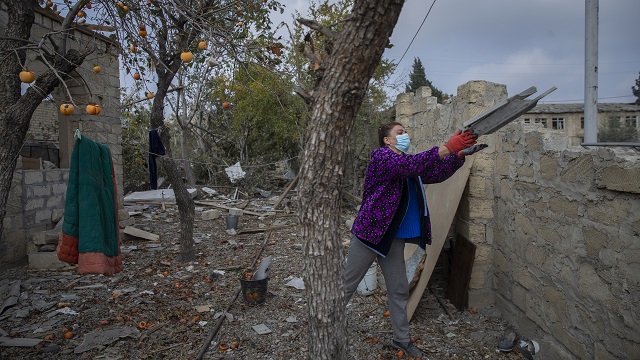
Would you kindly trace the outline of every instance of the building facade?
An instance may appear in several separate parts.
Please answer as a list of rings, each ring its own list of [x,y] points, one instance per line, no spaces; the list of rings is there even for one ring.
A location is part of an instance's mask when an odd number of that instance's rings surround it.
[[[569,139],[569,144],[573,146],[578,146],[583,142],[584,136],[584,104],[539,104],[527,113],[521,116],[518,120],[525,124],[542,124],[543,127],[559,131],[565,134]],[[619,121],[619,125],[633,127],[640,138],[640,105],[620,103],[601,103],[597,105],[598,111],[598,129],[605,129],[608,125],[609,121]]]

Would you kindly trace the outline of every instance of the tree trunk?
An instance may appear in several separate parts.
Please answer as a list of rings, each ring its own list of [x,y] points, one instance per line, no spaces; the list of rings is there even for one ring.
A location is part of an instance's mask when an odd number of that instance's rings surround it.
[[[164,107],[167,91],[180,64],[180,59],[175,60],[169,63],[169,69],[158,68],[156,72],[158,76],[158,85],[157,92],[152,105],[150,120],[152,128],[160,129],[160,137],[165,147],[165,151],[166,155],[161,158],[169,180],[172,185],[179,211],[180,221],[180,260],[185,262],[195,260],[195,255],[193,235],[195,205],[188,192],[176,163],[173,159],[169,131],[164,125]]]
[[[29,128],[32,115],[45,97],[52,92],[61,82],[52,70],[39,75],[35,83],[21,96],[21,85],[17,75],[21,69],[21,63],[25,62],[26,54],[24,49],[16,50],[17,56],[6,56],[0,57],[0,74],[4,74],[2,78],[0,92],[0,137],[2,141],[0,147],[0,252],[4,250],[3,232],[8,198],[12,183],[13,173],[19,153]],[[20,49],[30,37],[31,28],[35,20],[33,7],[37,5],[35,1],[13,1],[1,0],[7,8],[8,16],[8,25],[5,34],[6,38],[0,41],[0,53],[4,54],[13,53],[15,49]],[[66,57],[56,56],[53,62],[53,67],[61,74],[68,74],[81,65],[88,53],[82,54],[72,49],[66,52]]]
[[[343,186],[342,177],[350,132],[355,121],[355,116],[365,94],[368,83],[380,59],[400,13],[404,0],[355,0],[353,11],[344,28],[333,41],[333,51],[329,54],[322,77],[315,87],[311,101],[312,116],[307,131],[307,142],[304,149],[300,180],[299,215],[304,246],[304,275],[309,317],[309,359],[348,359],[347,330],[344,302],[342,270],[344,262],[340,235],[338,229],[340,225],[340,209]]]

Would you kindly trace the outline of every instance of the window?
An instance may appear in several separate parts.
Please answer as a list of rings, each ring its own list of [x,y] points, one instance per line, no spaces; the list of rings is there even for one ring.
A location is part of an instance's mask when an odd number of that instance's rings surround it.
[[[584,117],[581,117],[581,127],[579,128],[584,129]]]
[[[563,130],[564,128],[564,118],[552,118],[552,128],[558,130]]]
[[[638,118],[636,115],[633,115],[629,116],[625,116],[625,125],[629,127],[637,128],[638,126]]]
[[[547,119],[545,118],[535,118],[534,122],[537,123],[541,123],[546,129],[547,125]]]
[[[523,121],[525,124],[529,124],[531,123],[531,119],[529,118],[524,118]]]

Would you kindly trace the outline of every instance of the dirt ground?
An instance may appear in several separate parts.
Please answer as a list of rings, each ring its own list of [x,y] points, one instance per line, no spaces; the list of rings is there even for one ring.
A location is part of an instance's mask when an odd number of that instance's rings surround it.
[[[302,248],[293,201],[272,216],[258,216],[268,210],[277,196],[257,196],[245,206],[246,213],[239,218],[239,234],[228,231],[223,217],[202,221],[202,212],[217,209],[225,216],[228,210],[197,203],[194,234],[197,258],[193,263],[179,263],[179,221],[176,207],[142,204],[125,207],[134,213],[135,227],[160,235],[160,241],[124,238],[121,249],[126,255],[123,271],[112,277],[97,275],[77,275],[73,268],[50,271],[37,271],[24,267],[0,273],[0,287],[10,288],[20,281],[20,295],[17,303],[0,313],[0,337],[42,339],[36,346],[23,347],[9,346],[0,347],[0,359],[193,359],[205,347],[204,359],[304,359],[308,358],[307,331],[307,310],[304,290],[292,286],[302,275]],[[451,319],[432,293],[426,290],[411,322],[412,334],[428,359],[520,359],[524,356],[516,351],[502,353],[496,348],[508,329],[496,310],[492,308],[460,312],[452,308]],[[391,324],[384,314],[387,309],[384,284],[380,283],[377,291],[369,296],[356,294],[348,308],[350,355],[352,359],[395,359],[399,356],[391,346]],[[255,261],[272,255],[272,260],[266,302],[256,306],[245,305],[242,294],[233,300],[239,289],[241,276]],[[209,197],[208,202],[230,207],[241,205],[224,195]],[[226,317],[209,345],[204,345],[227,308]],[[443,285],[434,279],[431,287],[443,299]],[[342,213],[345,221],[355,215],[355,210],[347,209]],[[349,230],[343,225],[340,230],[345,241],[349,239]]]

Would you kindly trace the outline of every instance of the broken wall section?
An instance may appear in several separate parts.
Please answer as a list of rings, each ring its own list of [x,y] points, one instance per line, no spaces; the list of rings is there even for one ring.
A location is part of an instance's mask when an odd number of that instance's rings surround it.
[[[522,332],[532,338],[542,340],[542,357],[552,359],[623,359],[640,358],[640,312],[636,305],[640,300],[640,180],[640,155],[632,150],[617,148],[588,149],[568,146],[568,138],[541,126],[513,124],[500,131],[496,149],[496,169],[491,186],[496,197],[494,231],[494,265],[496,302],[507,319]]]
[[[398,95],[396,120],[405,126],[411,138],[413,153],[426,150],[434,146],[442,146],[458,129],[462,129],[464,122],[489,109],[502,100],[507,98],[507,90],[505,85],[481,81],[471,81],[458,87],[456,96],[442,104],[438,104],[436,97],[431,96],[431,89],[427,87],[420,88],[415,92]],[[465,237],[476,246],[476,255],[473,266],[469,294],[469,306],[476,307],[494,304],[493,273],[493,228],[495,200],[493,189],[491,185],[495,166],[495,149],[496,135],[492,134],[478,139],[478,143],[486,143],[490,146],[475,155],[469,179],[455,218],[452,231]],[[439,211],[430,207],[428,211]]]
[[[75,140],[73,136],[76,129],[81,130],[82,135],[107,145],[111,151],[118,188],[119,203],[123,204],[123,167],[121,137],[122,127],[121,123],[120,88],[118,46],[113,40],[80,26],[73,30],[73,37],[68,43],[68,47],[83,50],[93,50],[80,67],[74,71],[66,81],[68,90],[77,106],[72,116],[61,116],[58,109],[64,101],[68,101],[67,91],[60,86],[52,96],[43,102],[36,111],[31,122],[32,129],[27,135],[27,139],[41,140],[45,138],[59,147],[60,169],[40,169],[40,166],[24,166],[24,158],[18,162],[13,178],[4,221],[4,231],[0,239],[0,266],[17,262],[25,258],[27,254],[28,242],[35,233],[51,228],[59,218],[59,212],[63,210],[67,184],[69,163]],[[52,12],[36,6],[35,22],[32,27],[30,40],[37,44],[44,37],[59,30],[61,25],[61,18]],[[48,68],[30,52],[25,64],[37,74],[43,73]],[[102,111],[99,116],[91,116],[86,113],[85,106],[91,101],[101,104]],[[0,16],[0,28],[6,27],[7,15],[3,12]],[[94,64],[102,68],[99,74],[93,71]]]
[[[469,307],[497,306],[518,332],[541,343],[540,359],[625,359],[640,358],[640,312],[635,304],[640,302],[640,163],[640,154],[629,149],[571,147],[566,136],[541,126],[512,123],[493,134],[479,138],[477,142],[490,144],[488,148],[475,155],[471,173],[454,221],[455,232],[470,240],[477,247],[469,288]],[[429,88],[421,88],[414,94],[401,94],[397,100],[397,120],[407,127],[415,152],[442,145],[462,123],[507,97],[506,86],[482,81],[473,81],[460,86],[455,97],[444,104],[437,104]]]

